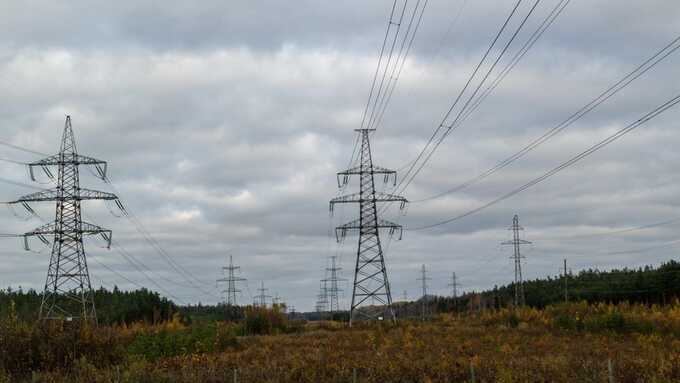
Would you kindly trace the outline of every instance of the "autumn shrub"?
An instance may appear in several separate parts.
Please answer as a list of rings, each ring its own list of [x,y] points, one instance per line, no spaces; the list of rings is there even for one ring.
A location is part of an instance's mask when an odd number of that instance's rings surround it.
[[[230,347],[238,346],[237,333],[241,331],[239,326],[231,324],[221,324],[212,322],[197,324],[186,328],[176,329],[171,329],[164,327],[158,327],[146,332],[138,333],[128,348],[128,354],[143,357],[149,360],[184,355],[210,353],[222,351]]]
[[[55,321],[35,322],[22,322],[10,318],[0,322],[0,369],[12,376],[23,375],[35,370],[66,370],[71,368],[75,360],[87,357],[90,363],[96,366],[106,366],[120,363],[124,358],[123,340],[120,334],[110,328],[97,328],[92,325],[73,322]]]
[[[243,323],[243,329],[244,335],[265,335],[283,333],[289,331],[287,316],[281,311],[279,307],[268,308],[264,307],[251,307],[246,307],[245,316]]]

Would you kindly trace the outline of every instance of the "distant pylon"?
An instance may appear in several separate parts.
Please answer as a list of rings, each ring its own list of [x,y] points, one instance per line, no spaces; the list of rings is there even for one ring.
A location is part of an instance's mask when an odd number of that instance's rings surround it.
[[[458,288],[460,285],[457,281],[457,277],[455,272],[452,272],[451,278],[451,282],[447,285],[452,288],[451,289],[452,298],[457,299],[458,295]]]
[[[232,256],[231,254],[229,257],[229,266],[222,267],[223,271],[227,275],[225,278],[217,279],[216,282],[227,282],[227,289],[222,291],[225,295],[225,303],[228,305],[237,305],[237,299],[236,294],[241,292],[241,290],[237,288],[236,283],[242,281],[246,281],[246,279],[235,275],[235,271],[240,270],[240,266],[234,266]]]
[[[261,287],[257,289],[259,293],[256,297],[255,295],[255,300],[254,305],[257,307],[267,308],[267,298],[271,298],[271,296],[265,293],[269,290],[264,287],[264,283],[262,280],[261,285]]]
[[[454,301],[454,306],[457,310],[458,302],[458,288],[460,285],[457,281],[457,277],[455,272],[452,272],[451,278],[451,282],[447,285],[452,288],[451,289],[452,297]]]
[[[320,281],[320,291],[317,297],[317,301],[315,306],[316,312],[322,313],[328,311],[329,297],[327,284],[327,280],[325,279]]]
[[[366,319],[376,319],[388,316],[392,321],[397,321],[392,306],[392,298],[379,233],[380,229],[387,228],[392,235],[399,229],[401,239],[402,226],[382,219],[378,215],[377,202],[400,202],[402,210],[407,202],[404,197],[375,191],[374,174],[382,174],[386,183],[392,175],[396,186],[396,172],[373,165],[369,138],[369,134],[375,129],[358,129],[361,140],[361,146],[359,152],[359,165],[338,173],[338,185],[341,189],[347,184],[351,175],[359,175],[360,187],[358,193],[340,196],[329,201],[331,213],[335,204],[342,203],[359,203],[359,218],[336,228],[336,236],[338,240],[345,237],[347,231],[353,230],[359,231],[359,237],[350,311],[349,326],[358,314]],[[370,299],[375,299],[383,305],[382,313],[371,310],[358,310],[360,306]]]
[[[57,184],[55,188],[37,192],[22,197],[9,203],[22,205],[31,212],[30,202],[56,201],[55,220],[24,234],[25,247],[28,251],[28,236],[37,236],[43,243],[48,243],[46,236],[53,236],[52,250],[39,315],[40,319],[76,319],[96,322],[96,315],[91,284],[83,242],[83,235],[102,235],[110,248],[112,231],[83,221],[81,217],[81,200],[107,200],[114,201],[119,209],[124,210],[116,195],[109,193],[79,187],[79,165],[93,166],[98,178],[106,180],[107,162],[78,154],[70,117],[67,115],[63,132],[59,153],[35,162],[28,164],[31,177],[34,181],[34,168],[41,168],[49,177],[53,178],[52,166],[57,168]]]
[[[342,291],[339,287],[339,282],[347,280],[338,276],[338,271],[343,269],[336,264],[337,256],[331,256],[331,267],[325,269],[330,273],[330,277],[323,280],[324,284],[325,283],[331,284],[327,289],[328,310],[331,314],[340,310],[339,297],[339,293]]]
[[[432,279],[429,277],[427,277],[427,271],[424,263],[421,267],[421,277],[417,281],[421,281],[422,297],[422,320],[425,320],[427,316],[427,302],[428,298],[427,293],[427,287],[428,289],[427,281]]]
[[[502,245],[513,245],[513,254],[510,258],[514,260],[515,273],[514,292],[514,303],[515,307],[524,306],[526,302],[525,299],[521,263],[521,259],[525,257],[520,254],[520,246],[526,244],[531,244],[531,242],[520,238],[520,231],[524,229],[519,224],[519,220],[518,215],[514,215],[512,225],[508,230],[513,230],[513,240],[502,242]]]

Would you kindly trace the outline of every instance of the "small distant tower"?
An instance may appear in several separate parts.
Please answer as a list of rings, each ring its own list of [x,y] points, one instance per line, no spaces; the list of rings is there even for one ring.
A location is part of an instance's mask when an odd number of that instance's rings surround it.
[[[339,293],[342,291],[339,286],[339,282],[347,280],[338,276],[338,271],[343,269],[336,264],[337,256],[331,256],[331,267],[325,269],[330,273],[330,277],[321,281],[325,284],[329,283],[330,287],[327,288],[327,292],[328,310],[332,315],[332,313],[340,311],[339,297]]]
[[[502,242],[502,245],[513,245],[513,254],[510,258],[514,260],[515,271],[514,294],[514,303],[515,307],[524,306],[526,302],[525,298],[522,274],[521,259],[525,257],[520,254],[520,245],[531,244],[531,242],[520,238],[520,231],[525,230],[519,224],[518,214],[513,217],[513,222],[511,226],[508,230],[512,230],[513,234],[513,240]]]
[[[217,279],[217,283],[223,282],[227,282],[227,289],[222,291],[225,295],[225,303],[228,305],[237,305],[237,300],[236,295],[242,291],[236,287],[236,282],[246,281],[246,279],[235,275],[235,271],[239,270],[241,268],[238,266],[234,266],[232,257],[230,254],[229,259],[229,266],[223,267],[223,273],[227,274],[226,278]]]
[[[457,277],[455,272],[452,272],[451,278],[451,282],[447,285],[452,288],[451,289],[452,297],[454,301],[454,306],[457,311],[458,301],[458,288],[460,285],[457,281]]]
[[[315,308],[318,313],[322,313],[328,311],[329,297],[328,293],[327,280],[325,279],[320,281],[320,291],[317,296],[317,300]]]
[[[272,297],[270,295],[266,295],[266,292],[269,290],[264,287],[264,283],[265,282],[261,281],[261,287],[257,289],[259,294],[255,297],[255,300],[254,305],[257,307],[266,308],[267,306],[267,299]]]
[[[417,280],[421,281],[422,297],[422,320],[424,321],[428,315],[427,311],[427,302],[428,298],[427,293],[427,287],[428,289],[427,281],[432,279],[429,277],[427,277],[427,271],[424,263],[421,267],[421,277]]]

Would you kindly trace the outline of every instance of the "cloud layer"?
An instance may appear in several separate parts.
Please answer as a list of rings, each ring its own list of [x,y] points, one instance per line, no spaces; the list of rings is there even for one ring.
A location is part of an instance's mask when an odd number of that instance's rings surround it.
[[[339,246],[329,236],[332,227],[351,219],[357,212],[349,207],[328,218],[328,200],[336,195],[335,173],[347,166],[366,101],[391,2],[309,2],[291,4],[269,1],[232,4],[215,1],[195,4],[118,2],[101,4],[3,3],[0,7],[0,108],[4,123],[0,140],[46,153],[56,152],[65,114],[71,114],[80,152],[108,160],[115,190],[84,173],[83,185],[118,192],[125,203],[173,260],[192,275],[179,276],[128,219],[111,217],[105,204],[88,204],[86,218],[114,230],[114,238],[164,290],[183,302],[217,302],[220,294],[214,283],[230,253],[249,281],[241,299],[249,302],[260,282],[299,310],[311,310],[329,255],[340,254],[344,277],[351,278],[356,237],[349,237]],[[508,250],[500,247],[514,214],[519,214],[531,247],[527,247],[525,273],[528,278],[555,275],[564,257],[573,268],[639,266],[674,258],[676,246],[635,252],[676,239],[676,224],[602,237],[574,236],[642,225],[680,217],[677,148],[680,143],[675,124],[680,112],[672,109],[635,132],[535,188],[460,221],[428,231],[406,231],[403,241],[388,241],[386,256],[394,296],[418,297],[418,267],[424,263],[432,270],[432,292],[446,295],[449,274],[455,270],[465,291],[484,289],[513,279]],[[674,38],[680,26],[680,7],[672,1],[649,1],[636,4],[601,0],[571,3],[538,43],[476,112],[446,140],[404,195],[416,201],[460,184],[497,163],[577,110]],[[467,79],[514,1],[431,1],[384,120],[373,137],[374,161],[381,166],[400,169],[416,156]],[[388,218],[412,228],[451,217],[480,205],[546,171],[646,113],[679,92],[678,59],[675,54],[572,127],[511,166],[473,187],[429,202],[412,204],[404,217],[391,210]],[[20,244],[6,238],[1,245],[0,284],[41,289],[50,251],[23,253]],[[93,240],[87,243],[94,285],[135,287],[108,268],[137,283],[159,290],[116,250],[107,251]],[[6,212],[0,226],[3,233],[21,233],[41,224],[39,220],[23,221]],[[557,1],[542,1],[518,41],[523,42]],[[2,161],[3,179],[28,182],[24,168]],[[3,183],[0,189],[4,201],[33,191],[29,188]],[[39,157],[0,146],[1,157],[26,162]],[[53,205],[37,208],[46,220],[53,214]]]

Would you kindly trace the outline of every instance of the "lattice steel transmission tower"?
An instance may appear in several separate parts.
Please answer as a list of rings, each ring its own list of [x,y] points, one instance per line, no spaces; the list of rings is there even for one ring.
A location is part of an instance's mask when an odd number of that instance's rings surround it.
[[[460,287],[460,285],[457,281],[457,277],[455,272],[452,272],[451,278],[451,282],[447,285],[452,288],[451,289],[452,297],[454,301],[454,306],[457,310],[458,304],[458,287]]]
[[[339,294],[342,290],[339,286],[339,282],[346,281],[346,279],[339,277],[338,272],[343,269],[337,265],[337,256],[331,256],[331,267],[325,269],[329,274],[330,272],[330,277],[323,280],[322,281],[325,285],[330,284],[330,287],[326,287],[328,310],[332,315],[332,313],[340,311]]]
[[[348,231],[359,231],[359,237],[351,303],[349,325],[351,326],[357,315],[367,319],[375,319],[389,316],[395,322],[396,318],[392,306],[392,298],[379,234],[380,229],[389,229],[392,236],[398,229],[401,238],[402,226],[378,217],[377,202],[399,202],[402,210],[408,201],[404,197],[375,191],[374,175],[381,174],[387,183],[392,175],[396,186],[396,171],[390,170],[373,165],[369,135],[375,129],[358,129],[361,141],[361,146],[359,152],[359,165],[336,174],[339,188],[347,184],[351,175],[358,175],[360,184],[358,193],[341,196],[330,200],[330,211],[332,212],[335,204],[344,203],[359,203],[359,218],[336,228],[336,239],[344,238]],[[374,299],[381,303],[383,307],[382,312],[376,311],[374,307],[358,310],[368,299]]]
[[[107,162],[78,154],[70,117],[67,115],[63,132],[59,153],[29,164],[30,177],[35,181],[34,168],[40,168],[53,179],[53,172],[50,168],[57,167],[56,187],[24,196],[9,203],[22,205],[32,212],[29,204],[33,202],[56,201],[55,220],[24,234],[24,246],[28,249],[28,237],[33,236],[48,244],[47,236],[53,236],[52,249],[39,315],[40,319],[60,319],[88,321],[96,322],[96,312],[83,242],[83,235],[102,235],[110,248],[112,231],[83,221],[81,217],[81,202],[87,200],[112,200],[122,210],[124,209],[115,194],[80,187],[79,165],[93,166],[97,177],[106,180]]]
[[[460,285],[457,281],[457,277],[455,272],[452,272],[451,278],[451,282],[447,285],[452,288],[451,289],[452,298],[457,299],[458,295],[458,287],[460,287]]]
[[[246,279],[235,275],[235,271],[240,270],[240,266],[234,266],[232,257],[230,254],[229,259],[229,266],[222,267],[223,271],[227,275],[225,278],[217,279],[216,282],[218,283],[223,282],[227,282],[227,289],[222,291],[225,295],[225,303],[228,305],[237,305],[237,301],[236,294],[241,292],[241,290],[237,288],[236,284],[237,282],[246,281]]]
[[[254,306],[259,307],[266,308],[267,306],[267,299],[272,297],[270,295],[266,295],[266,292],[269,290],[264,287],[264,283],[262,280],[261,285],[261,286],[258,290],[259,294],[253,298],[255,298]]]
[[[329,304],[328,293],[327,280],[320,280],[320,291],[317,295],[317,299],[315,309],[318,313],[322,313],[328,311],[328,302]]]
[[[513,240],[502,242],[502,245],[513,245],[513,254],[510,258],[514,260],[515,279],[514,286],[514,303],[515,307],[521,306],[525,306],[525,298],[522,273],[521,259],[526,257],[521,255],[520,250],[521,245],[531,244],[531,242],[520,238],[520,231],[525,230],[519,224],[519,220],[518,215],[514,215],[512,224],[508,230],[512,230],[513,234]]]
[[[427,315],[427,303],[428,299],[427,292],[428,284],[427,286],[427,281],[432,279],[429,277],[427,277],[427,272],[426,268],[424,264],[422,264],[421,269],[421,277],[416,280],[421,281],[422,301],[422,320],[425,320]]]

